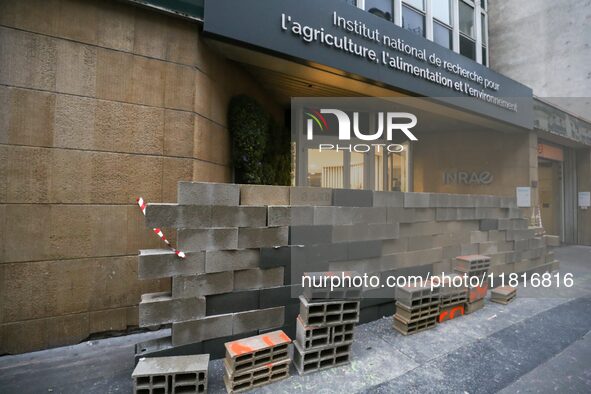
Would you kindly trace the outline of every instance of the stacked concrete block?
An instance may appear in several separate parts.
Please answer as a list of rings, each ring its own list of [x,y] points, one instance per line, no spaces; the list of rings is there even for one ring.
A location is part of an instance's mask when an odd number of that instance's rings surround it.
[[[483,308],[485,302],[483,297],[482,299],[472,302],[467,302],[464,306],[464,314],[470,314],[475,312]]]
[[[465,280],[465,275],[452,274],[436,278],[432,278],[432,281],[439,287],[440,295],[439,314],[437,320],[440,323],[464,314],[465,304],[468,300],[468,285]]]
[[[182,181],[178,183],[178,203],[182,205],[213,206],[237,206],[240,202],[240,185],[229,184],[194,182],[186,182]]]
[[[303,290],[303,295],[306,300],[314,300],[333,299],[340,300],[344,299],[349,300],[362,298],[363,287],[354,286],[354,278],[360,278],[359,273],[352,271],[346,271],[344,272],[323,272],[303,273],[307,281],[309,277],[309,284],[306,280]],[[340,283],[335,282],[333,285],[330,280],[333,276],[337,277]],[[360,254],[364,254],[364,250],[357,250],[353,253]],[[371,254],[371,250],[368,250],[369,254]]]
[[[502,287],[497,287],[491,291],[491,296],[490,301],[506,305],[507,304],[513,301],[517,293],[517,289],[513,287],[509,286]]]
[[[560,245],[560,238],[559,236],[551,235],[545,235],[544,234],[543,239],[545,243],[548,247],[559,247]]]
[[[490,267],[491,257],[484,255],[467,255],[465,256],[460,256],[456,257],[453,268],[456,273],[465,274],[469,277],[476,276],[481,278],[487,274]]]
[[[454,267],[456,255],[491,254],[491,273],[534,272],[555,268],[558,263],[547,252],[547,243],[553,241],[536,236],[535,229],[529,228],[514,199],[484,196],[425,193],[377,192],[362,190],[336,190],[319,188],[180,182],[177,204],[149,204],[146,213],[147,227],[164,227],[175,246],[187,255],[183,260],[167,249],[140,251],[138,272],[141,279],[173,278],[171,293],[145,297],[140,307],[141,325],[172,324],[172,335],[155,344],[145,345],[143,356],[207,350],[219,355],[225,342],[278,329],[297,335],[298,296],[303,292],[293,290],[307,272],[332,271],[356,271],[380,276],[383,280],[390,275],[425,275],[429,272],[450,273]],[[433,305],[416,309],[400,302],[396,324],[401,331],[414,332],[432,324]],[[361,304],[358,318],[367,321],[394,314],[395,289],[378,289],[381,295],[378,300]],[[317,341],[328,340],[333,350],[307,354],[313,369],[345,357],[345,347],[336,350],[335,346],[350,346],[337,341],[339,337],[334,328],[324,334],[310,333]],[[326,303],[359,296],[360,288],[340,289],[331,295],[323,288],[304,288],[304,297],[312,303]],[[322,323],[302,323],[307,328],[320,324],[341,329],[347,334],[350,322],[335,322],[344,317],[331,311]],[[467,300],[466,313],[481,304],[477,300],[472,304]],[[318,351],[303,343],[302,351]],[[313,321],[320,316],[311,314]]]
[[[393,318],[393,327],[398,331],[404,335],[408,335],[432,328],[436,325],[437,319],[439,313],[440,295],[440,289],[432,286],[427,282],[421,286],[417,285],[401,287],[397,287],[395,292],[396,304],[396,313]]]
[[[186,259],[179,259],[177,255],[170,249],[154,249],[152,250],[140,250],[139,254],[138,275],[140,279],[151,279],[171,277],[179,275],[198,275],[206,272],[206,265],[205,252],[186,253]]]
[[[300,320],[307,326],[328,326],[353,323],[357,323],[359,319],[359,300],[308,300],[305,296],[300,296]]]
[[[132,374],[135,394],[160,394],[201,393],[207,393],[207,380],[209,357],[208,353],[199,355],[143,358],[138,361],[137,365]]]
[[[279,330],[264,334],[225,343],[226,355],[224,362],[224,382],[228,393],[234,393],[246,391],[284,379],[289,376],[289,366],[291,362],[288,351],[288,346],[291,340],[283,331]]]
[[[261,329],[270,329],[280,327],[284,325],[284,319],[285,307],[278,307],[208,316],[198,319],[173,322],[172,327],[172,342],[173,346],[183,345],[221,337],[236,335],[247,333]]]
[[[139,307],[139,323],[141,327],[147,327],[182,321],[192,320],[201,318],[205,316],[205,297],[196,297],[181,299],[172,297],[170,293],[163,292],[159,293],[143,294]]]
[[[454,268],[455,272],[466,276],[468,281],[468,291],[467,300],[465,306],[465,313],[468,314],[480,309],[484,306],[484,299],[487,294],[489,286],[489,281],[487,277],[490,268],[491,260],[490,256],[480,255],[470,255],[466,256],[457,256],[454,263]]]
[[[297,319],[296,338],[294,349],[294,365],[300,374],[305,374],[325,369],[348,364],[351,357],[350,353],[355,323],[359,322],[360,314],[360,300],[354,299],[326,300],[326,293],[319,293],[320,299],[309,299],[304,296],[300,296],[300,313]]]

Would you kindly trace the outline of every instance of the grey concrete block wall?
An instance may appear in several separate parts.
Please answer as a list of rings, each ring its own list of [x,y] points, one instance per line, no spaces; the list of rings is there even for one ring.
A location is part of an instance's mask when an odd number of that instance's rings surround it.
[[[160,325],[180,321],[185,321],[194,320],[205,316],[205,298],[196,296],[191,298],[173,298],[171,294],[167,293],[152,293],[150,294],[143,294],[139,307],[139,323],[141,327],[146,327]]]
[[[214,294],[220,294],[230,292],[234,289],[234,276],[232,271],[226,271],[222,272],[212,273],[207,274],[188,276],[177,276],[172,279],[172,296],[176,298],[186,298],[202,296]]]
[[[558,266],[553,256],[548,253],[546,243],[528,223],[512,198],[484,196],[421,193],[380,192],[290,187],[180,182],[179,187],[179,204],[149,204],[146,221],[147,226],[177,226],[177,247],[188,256],[182,260],[171,251],[162,249],[139,252],[139,278],[172,278],[171,294],[147,295],[140,308],[143,325],[172,324],[170,346],[182,348],[201,346],[216,354],[225,340],[281,327],[287,332],[295,332],[295,319],[298,313],[298,296],[302,293],[301,276],[306,272],[335,271],[356,271],[379,276],[383,283],[390,276],[450,273],[456,256],[483,253],[491,256],[491,273],[536,272]],[[366,322],[393,308],[394,289],[365,289],[366,296],[379,297],[374,303],[362,302],[360,314]],[[160,302],[149,302],[153,297]]]
[[[238,240],[239,236],[238,232],[238,228],[216,228],[214,229],[180,229],[177,234],[178,245],[178,249],[187,252],[210,250],[231,250],[238,249]]]
[[[151,250],[140,250],[139,254],[138,275],[139,279],[147,279],[162,278],[186,275],[198,275],[206,272],[206,256],[205,252],[186,252],[186,259],[179,259],[173,251],[169,249],[153,249]]]
[[[178,203],[184,205],[198,205],[205,206],[218,205],[235,206],[239,205],[240,199],[240,185],[212,183],[192,182],[178,182]]]
[[[260,255],[259,249],[239,249],[237,250],[212,250],[204,252],[204,273],[210,273],[240,270],[259,267]]]

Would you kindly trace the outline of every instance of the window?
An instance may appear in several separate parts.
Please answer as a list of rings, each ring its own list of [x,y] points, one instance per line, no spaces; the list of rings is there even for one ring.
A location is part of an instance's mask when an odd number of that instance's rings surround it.
[[[436,21],[434,21],[433,28],[433,41],[438,44],[451,50],[453,45],[452,33],[451,29]]]
[[[433,41],[438,44],[451,50],[453,46],[452,20],[451,5],[451,0],[439,0],[431,2],[434,20],[433,27]]]
[[[480,0],[481,6],[482,9],[485,10],[487,9],[487,1],[485,0]]]
[[[357,152],[350,152],[350,189],[354,189],[359,190],[364,188],[364,164],[365,154]]]
[[[403,152],[397,153],[388,153],[388,177],[387,190],[392,191],[399,191],[406,192],[409,190],[408,186],[408,150],[409,146],[408,143],[404,143],[405,148]]]
[[[344,176],[343,172],[344,156],[342,151],[331,151],[319,152],[317,148],[308,150],[307,184],[314,187],[333,188],[344,188]]]
[[[487,47],[483,46],[482,49],[482,64],[486,66],[488,66],[488,60],[487,51]]]
[[[468,38],[461,34],[460,35],[460,54],[461,54],[473,60],[476,60],[476,45],[474,41]]]
[[[475,26],[474,15],[474,7],[461,0],[459,2],[459,14],[460,46],[460,54],[461,54],[473,60],[476,60]]]
[[[483,45],[487,45],[488,33],[487,25],[486,20],[486,16],[483,12],[483,14],[481,14],[481,25],[482,37],[482,41]]]
[[[421,36],[425,36],[425,18],[424,14],[409,6],[403,5],[402,8],[402,27]]]
[[[393,21],[393,0],[365,0],[365,7],[366,11],[389,21]]]
[[[410,5],[416,9],[421,11],[425,11],[425,5],[423,0],[404,0],[404,2]]]
[[[474,38],[475,34],[474,23],[474,8],[466,3],[460,0],[459,5],[459,31],[469,37]]]
[[[384,191],[384,149],[378,150],[380,151],[375,150],[374,163],[374,189],[378,191]]]
[[[437,0],[432,2],[432,9],[433,17],[447,25],[451,26],[451,0]]]

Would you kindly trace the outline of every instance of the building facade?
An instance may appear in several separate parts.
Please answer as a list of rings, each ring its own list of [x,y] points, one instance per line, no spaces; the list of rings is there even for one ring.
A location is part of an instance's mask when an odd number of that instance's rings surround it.
[[[143,292],[170,291],[170,280],[137,280],[137,250],[160,247],[160,242],[145,226],[144,219],[134,200],[140,196],[149,202],[176,202],[177,181],[233,182],[227,114],[230,97],[245,93],[257,99],[278,122],[289,124],[291,97],[394,97],[404,99],[427,97],[457,100],[449,105],[438,99],[430,113],[441,115],[440,121],[422,130],[419,144],[409,144],[404,153],[381,154],[342,151],[319,156],[295,138],[295,185],[396,191],[515,196],[517,187],[532,187],[532,209],[539,205],[547,218],[560,197],[559,210],[543,223],[566,242],[591,244],[591,215],[577,206],[578,192],[591,190],[591,128],[585,120],[534,100],[528,81],[508,70],[504,76],[487,67],[498,63],[494,41],[496,12],[486,1],[376,0],[310,2],[306,1],[196,1],[0,0],[0,163],[0,299],[0,334],[0,353],[16,353],[73,343],[104,332],[121,331],[138,324],[137,305]],[[380,54],[375,65],[352,54],[305,40],[281,29],[281,13],[329,32],[336,32]],[[334,14],[395,37],[403,37],[416,56],[390,48],[408,65],[405,71],[377,65],[382,55],[371,41],[330,23]],[[520,109],[514,112],[483,101],[476,106],[461,101],[467,97],[452,86],[463,78],[462,72],[481,75],[500,85],[496,99],[518,99]],[[450,79],[451,89],[425,79],[436,72],[417,56],[423,50],[451,64],[440,76]]]
[[[525,7],[518,1],[492,2],[489,10],[490,20],[490,48],[492,68],[531,87],[535,97],[535,111],[534,128],[538,141],[538,183],[536,197],[541,210],[542,221],[547,232],[560,235],[563,242],[589,244],[591,212],[579,206],[578,193],[590,191],[589,129],[591,120],[591,100],[588,93],[591,88],[591,74],[587,71],[591,58],[589,43],[591,28],[588,22],[591,17],[591,3],[585,0],[562,2],[544,0],[533,2]]]

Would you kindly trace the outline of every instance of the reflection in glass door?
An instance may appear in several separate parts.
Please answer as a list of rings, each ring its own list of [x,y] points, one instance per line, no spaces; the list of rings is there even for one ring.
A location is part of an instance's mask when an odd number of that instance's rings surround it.
[[[388,168],[387,172],[388,178],[388,191],[402,191],[404,192],[409,191],[408,156],[409,143],[404,143],[405,148],[403,152],[397,153],[389,153],[388,158]]]
[[[313,149],[308,149],[308,157],[307,182],[308,186],[328,188],[344,188],[344,155],[342,151],[327,151],[319,152],[317,148]]]
[[[352,152],[350,159],[350,188],[359,190],[364,188],[364,162],[365,154],[356,152]]]
[[[384,191],[384,154],[383,150],[375,151],[374,162],[374,190],[379,191]]]

